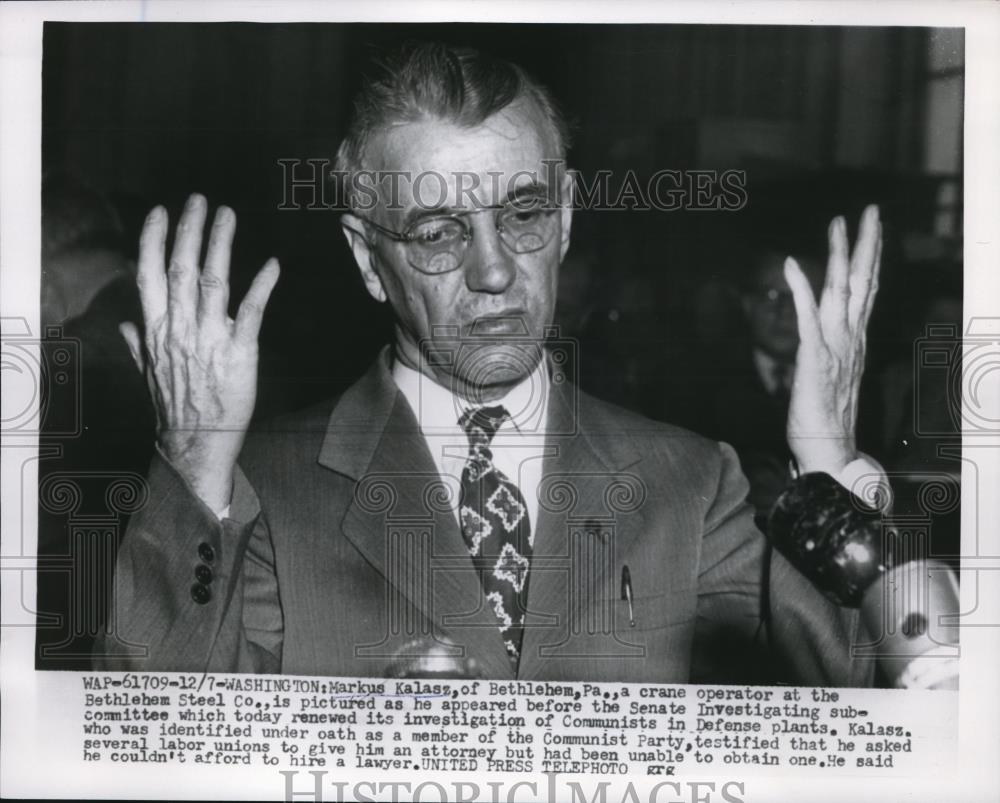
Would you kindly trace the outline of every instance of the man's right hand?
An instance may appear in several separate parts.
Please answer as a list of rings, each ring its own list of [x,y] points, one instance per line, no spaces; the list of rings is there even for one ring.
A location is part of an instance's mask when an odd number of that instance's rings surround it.
[[[258,338],[264,308],[279,276],[278,260],[271,259],[258,271],[233,321],[228,314],[230,256],[236,221],[234,211],[221,205],[212,224],[204,267],[198,269],[207,205],[205,197],[190,195],[178,225],[169,264],[165,267],[165,248],[169,223],[166,210],[158,206],[148,214],[140,239],[137,279],[146,330],[141,335],[135,324],[123,323],[120,328],[135,361],[147,379],[157,416],[158,446],[166,458],[213,511],[223,510],[230,502],[235,465],[254,409],[257,382]]]

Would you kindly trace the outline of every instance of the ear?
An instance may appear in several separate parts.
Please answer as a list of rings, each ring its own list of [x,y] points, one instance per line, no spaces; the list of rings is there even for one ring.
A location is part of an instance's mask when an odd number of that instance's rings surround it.
[[[564,259],[570,244],[570,239],[573,209],[575,180],[573,171],[566,170],[563,175],[561,184],[562,200],[562,208],[560,209],[561,223],[560,262]]]
[[[367,290],[374,299],[380,302],[386,301],[387,295],[383,283],[374,266],[374,254],[364,232],[364,221],[349,213],[344,213],[341,218],[342,230],[356,262]]]

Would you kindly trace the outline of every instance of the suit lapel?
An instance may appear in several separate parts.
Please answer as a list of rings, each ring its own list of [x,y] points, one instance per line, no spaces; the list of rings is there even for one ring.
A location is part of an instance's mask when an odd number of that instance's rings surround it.
[[[638,464],[639,454],[598,415],[588,420],[588,413],[596,412],[584,397],[574,396],[575,390],[554,383],[550,401],[548,425],[550,452],[544,463],[529,590],[527,624],[518,676],[528,678],[542,675],[543,664],[564,656],[599,655],[618,648],[610,634],[613,630],[613,605],[619,592],[621,557],[644,526],[641,500],[646,492],[642,482],[629,468]]]
[[[493,612],[486,603],[452,510],[439,503],[440,476],[412,411],[392,379],[386,349],[366,376],[344,394],[331,416],[318,462],[358,483],[340,526],[345,537],[388,582],[393,590],[416,606],[436,628],[477,662],[483,677],[511,678],[513,674]],[[551,386],[548,415],[548,455],[544,458],[534,542],[527,617],[519,675],[526,678],[541,675],[544,661],[558,660],[558,655],[599,655],[605,652],[599,639],[615,650],[603,606],[617,599],[622,556],[646,525],[643,516],[644,487],[638,475],[629,470],[639,462],[638,453],[607,414],[565,383]],[[605,621],[584,620],[596,610]]]
[[[453,512],[443,501],[446,496],[438,471],[407,401],[391,379],[386,349],[366,376],[344,394],[332,414],[319,459],[323,465],[358,482],[341,524],[342,533],[377,571],[385,577],[394,592],[408,599],[436,628],[476,661],[483,675],[496,678],[513,677],[493,611],[485,604],[480,581],[475,573]],[[458,493],[457,478],[452,491]]]

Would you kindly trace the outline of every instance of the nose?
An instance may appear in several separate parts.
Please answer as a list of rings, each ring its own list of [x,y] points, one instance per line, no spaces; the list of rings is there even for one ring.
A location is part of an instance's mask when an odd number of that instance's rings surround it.
[[[509,289],[516,279],[517,267],[514,254],[502,243],[491,215],[477,215],[473,225],[472,237],[466,257],[465,272],[465,280],[469,289],[474,292],[500,294]]]

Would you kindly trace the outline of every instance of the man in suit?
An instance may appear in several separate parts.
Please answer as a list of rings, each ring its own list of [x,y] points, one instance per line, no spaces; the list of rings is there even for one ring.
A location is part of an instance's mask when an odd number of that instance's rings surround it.
[[[740,459],[741,467],[750,484],[749,502],[764,518],[787,485],[789,460],[793,457],[786,439],[786,427],[799,338],[793,298],[783,272],[784,254],[771,248],[764,248],[751,257],[750,263],[740,276],[739,299],[748,338],[743,348],[738,348],[732,365],[720,379],[711,399],[713,423],[710,434],[734,447]],[[824,267],[815,259],[798,257],[798,261],[816,292],[822,288]]]
[[[338,160],[345,176],[395,176],[372,193],[353,185],[343,229],[369,294],[393,307],[396,334],[366,375],[339,398],[246,436],[256,385],[256,339],[266,300],[279,275],[276,261],[263,266],[233,320],[227,316],[228,267],[235,215],[222,206],[214,218],[203,268],[198,263],[207,201],[192,195],[183,213],[166,269],[167,214],[154,208],[141,236],[139,277],[146,331],[122,327],[134,357],[148,379],[159,414],[158,452],[150,471],[148,504],[134,517],[118,558],[113,626],[100,664],[138,669],[248,671],[360,676],[450,674],[503,678],[671,682],[766,679],[749,668],[768,666],[768,678],[820,685],[869,685],[874,669],[849,650],[859,637],[857,617],[833,606],[766,543],[745,501],[747,486],[731,448],[589,398],[564,379],[565,352],[550,346],[558,268],[570,244],[572,180],[565,168],[565,128],[547,92],[514,65],[440,45],[416,45],[397,54],[362,90]],[[788,437],[801,469],[844,479],[855,461],[852,414],[863,363],[863,332],[872,304],[880,238],[877,209],[868,209],[852,256],[842,219],[831,224],[831,272],[820,306],[794,261],[785,268],[800,314],[801,348]]]

